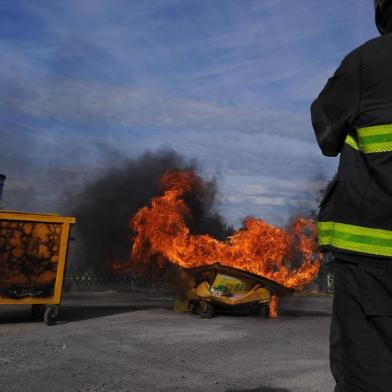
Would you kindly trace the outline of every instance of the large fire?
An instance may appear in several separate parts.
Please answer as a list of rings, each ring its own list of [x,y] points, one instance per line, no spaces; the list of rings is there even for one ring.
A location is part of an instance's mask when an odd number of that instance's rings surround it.
[[[208,235],[195,235],[191,233],[186,221],[192,219],[191,212],[184,200],[185,196],[193,190],[201,179],[191,171],[173,171],[165,172],[161,179],[163,194],[151,200],[151,206],[140,209],[132,219],[131,224],[136,233],[131,258],[134,262],[145,263],[152,257],[160,257],[175,263],[184,268],[191,268],[218,263],[226,266],[244,270],[275,281],[288,288],[295,288],[300,289],[314,279],[318,272],[320,262],[316,242],[316,228],[313,221],[301,218],[296,220],[287,231],[269,224],[261,220],[250,217],[246,218],[243,228],[237,231],[225,241],[220,241]],[[297,268],[293,269],[289,262],[300,253],[302,264]]]

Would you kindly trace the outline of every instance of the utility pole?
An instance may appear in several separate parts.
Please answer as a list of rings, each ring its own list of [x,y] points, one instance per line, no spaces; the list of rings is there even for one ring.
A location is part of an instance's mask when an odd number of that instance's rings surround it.
[[[0,209],[4,208],[5,204],[2,200],[3,193],[3,189],[5,178],[6,180],[6,176],[2,174],[0,174]]]

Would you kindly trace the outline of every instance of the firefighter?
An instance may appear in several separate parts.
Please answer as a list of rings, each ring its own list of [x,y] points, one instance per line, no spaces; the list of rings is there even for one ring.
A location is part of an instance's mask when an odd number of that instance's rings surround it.
[[[319,244],[322,251],[331,251],[335,258],[335,291],[330,338],[330,350],[331,370],[336,382],[335,392],[392,392],[392,386],[392,0],[375,0],[376,24],[381,36],[371,40],[347,55],[311,107],[312,122],[318,143],[324,155],[333,157],[341,154],[337,175],[328,187],[320,206],[318,229]]]

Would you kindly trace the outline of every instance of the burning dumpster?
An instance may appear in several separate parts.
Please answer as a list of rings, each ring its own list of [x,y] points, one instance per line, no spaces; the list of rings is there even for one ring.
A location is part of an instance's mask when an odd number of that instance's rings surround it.
[[[210,266],[204,266],[187,270],[183,270],[180,275],[181,281],[177,288],[177,310],[187,311],[189,307],[194,314],[198,314],[202,318],[210,318],[220,310],[225,309],[246,309],[255,314],[260,314],[267,318],[277,316],[277,302],[279,297],[292,293],[291,290],[269,279],[235,268],[225,266],[218,263]]]
[[[42,318],[48,326],[54,323],[58,315],[58,308],[61,303],[70,229],[76,218],[70,217],[63,217],[56,214],[38,214],[7,211],[2,210],[0,214],[0,304],[27,304],[32,305],[32,313],[35,318]]]
[[[252,217],[246,218],[242,227],[235,231],[225,239],[218,239],[209,234],[192,232],[192,224],[197,216],[192,209],[192,197],[198,189],[202,189],[202,179],[193,172],[184,170],[170,170],[161,175],[161,195],[152,198],[150,205],[140,209],[131,219],[131,226],[136,234],[133,240],[131,260],[135,267],[146,265],[155,259],[161,264],[169,262],[182,268],[181,279],[177,286],[176,310],[181,311],[187,310],[188,303],[192,303],[197,312],[209,316],[214,307],[223,306],[252,305],[271,316],[276,316],[279,293],[301,290],[316,277],[320,266],[321,257],[317,249],[316,226],[313,220],[300,217],[294,220],[285,229],[270,224],[263,220]],[[218,268],[217,261],[221,264]]]

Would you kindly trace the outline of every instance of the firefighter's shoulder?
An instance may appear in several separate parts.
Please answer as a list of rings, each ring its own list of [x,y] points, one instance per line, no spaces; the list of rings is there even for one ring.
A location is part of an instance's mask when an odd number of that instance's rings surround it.
[[[390,56],[390,48],[392,44],[392,34],[388,34],[382,36],[376,37],[369,40],[357,47],[348,53],[343,59],[341,63],[339,68],[348,69],[351,67],[358,67],[364,59],[365,60],[374,59],[378,57]]]
[[[385,51],[385,54],[390,53],[390,47],[392,43],[392,34],[386,34],[371,39],[367,41],[349,53],[347,56],[355,56],[359,54],[362,55],[370,55],[374,54],[374,51],[379,52]]]

